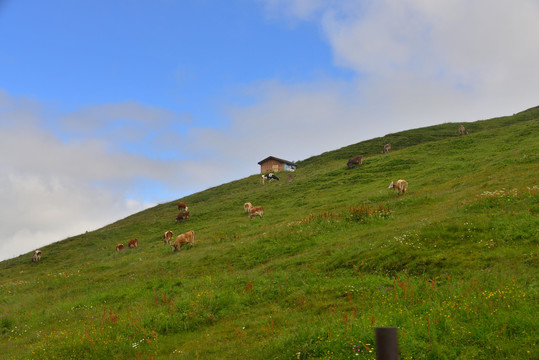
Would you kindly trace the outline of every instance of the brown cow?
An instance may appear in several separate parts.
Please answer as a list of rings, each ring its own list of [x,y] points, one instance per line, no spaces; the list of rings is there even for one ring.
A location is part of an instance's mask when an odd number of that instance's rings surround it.
[[[188,208],[185,202],[180,202],[182,201],[178,202],[178,210],[181,211],[187,211],[188,209]]]
[[[383,151],[382,153],[384,154],[389,153],[389,152],[391,148],[391,144],[387,143],[389,144],[384,145]]]
[[[189,212],[182,212],[178,214],[176,218],[176,222],[178,222],[182,220],[188,220],[189,216]]]
[[[173,252],[174,251],[182,250],[181,249],[183,245],[188,243],[189,244],[190,244],[192,248],[194,245],[194,231],[188,231],[188,232],[178,235],[175,241],[171,246],[173,248]]]
[[[263,216],[263,214],[264,210],[262,206],[255,206],[257,207],[252,207],[249,212],[249,219],[250,221],[253,217],[258,215],[261,219]]]
[[[389,186],[388,189],[397,189],[399,195],[405,193],[407,189],[408,184],[407,181],[403,180],[399,180],[395,183],[392,181]]]
[[[116,249],[117,252],[123,251],[125,249],[123,244],[117,244]]]
[[[465,135],[469,134],[468,133],[466,129],[463,125],[460,125],[458,131],[459,129],[459,134],[460,136]]]
[[[35,250],[33,254],[32,261],[32,262],[36,262],[36,263],[40,261],[41,259],[41,250]]]
[[[130,239],[128,243],[128,247],[131,248],[137,248],[138,246],[138,239],[134,238],[132,239]]]
[[[359,166],[363,164],[363,160],[361,154],[360,156],[356,156],[352,158],[349,159],[347,165],[350,170],[354,165],[358,165]]]
[[[254,206],[249,202],[246,202],[244,205],[244,209],[245,213],[249,213],[250,209]]]
[[[170,243],[172,240],[173,236],[173,232],[171,231],[166,231],[163,236],[164,242],[166,244],[170,244]]]

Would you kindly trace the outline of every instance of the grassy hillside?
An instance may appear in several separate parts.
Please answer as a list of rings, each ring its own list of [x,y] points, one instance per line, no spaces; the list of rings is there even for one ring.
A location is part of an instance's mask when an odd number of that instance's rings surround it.
[[[398,326],[401,359],[538,359],[538,285],[539,193],[539,107],[515,115],[465,124],[470,135],[458,137],[457,124],[446,124],[392,134],[349,146],[301,161],[289,184],[286,173],[280,173],[281,181],[262,184],[258,174],[182,198],[190,206],[191,220],[175,224],[177,200],[140,212],[96,231],[76,236],[43,248],[42,262],[33,265],[30,254],[0,263],[0,354],[6,359],[375,359],[374,326]],[[194,229],[196,245],[174,253],[161,240],[166,229],[176,234]],[[266,216],[248,221],[242,206],[247,201],[264,206]],[[391,180],[406,179],[410,186],[402,197],[387,188]],[[117,253],[114,246],[135,237],[139,239],[139,248]],[[347,170],[347,158],[362,153],[366,159],[363,167]],[[381,155],[382,145],[391,142],[392,153]]]

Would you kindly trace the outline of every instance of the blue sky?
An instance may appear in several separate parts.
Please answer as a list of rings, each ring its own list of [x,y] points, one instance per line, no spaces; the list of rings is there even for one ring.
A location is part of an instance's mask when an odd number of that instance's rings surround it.
[[[98,228],[145,208],[259,172],[257,161],[271,155],[294,161],[388,133],[445,122],[464,122],[511,114],[539,104],[539,58],[539,3],[535,0],[466,1],[374,0],[191,0],[75,1],[0,0],[0,202],[0,261],[67,237]],[[48,212],[29,206],[29,202],[47,204]]]
[[[246,100],[232,94],[241,86],[263,79],[279,79],[288,83],[309,81],[323,74],[330,76],[343,76],[347,71],[333,66],[330,49],[319,26],[311,22],[289,22],[268,18],[261,3],[243,0],[235,1],[157,1],[54,1],[50,2],[28,1],[8,1],[4,3],[1,19],[2,41],[2,63],[11,69],[4,74],[3,80],[14,94],[38,96],[41,101],[53,102],[66,111],[90,104],[101,104],[128,100],[166,108],[178,113],[201,114],[196,119],[213,125],[221,121],[210,109],[216,106],[209,101],[228,97],[241,103]],[[32,84],[30,95],[28,84]]]

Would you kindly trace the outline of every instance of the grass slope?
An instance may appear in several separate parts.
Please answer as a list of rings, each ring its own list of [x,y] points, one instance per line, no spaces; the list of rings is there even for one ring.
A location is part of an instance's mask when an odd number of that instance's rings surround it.
[[[262,184],[258,174],[185,197],[191,212],[191,220],[175,225],[176,201],[160,205],[124,219],[96,231],[76,236],[43,248],[41,264],[30,263],[31,253],[0,263],[0,352],[5,359],[244,359],[375,359],[374,326],[398,326],[401,359],[536,359],[538,327],[537,243],[539,228],[539,107],[515,115],[466,124],[470,136],[457,137],[457,124],[446,124],[392,134],[349,146],[301,161],[289,184],[283,172],[280,182]],[[175,234],[194,229],[196,246],[176,253],[162,243],[162,234],[170,228]],[[245,201],[264,206],[265,217],[248,220],[242,209]],[[401,178],[409,182],[408,192],[402,197],[387,189],[389,182]],[[115,253],[115,245],[138,237],[139,249]],[[363,167],[347,170],[347,158],[361,153],[366,157]],[[382,145],[390,141],[393,152],[381,156]]]

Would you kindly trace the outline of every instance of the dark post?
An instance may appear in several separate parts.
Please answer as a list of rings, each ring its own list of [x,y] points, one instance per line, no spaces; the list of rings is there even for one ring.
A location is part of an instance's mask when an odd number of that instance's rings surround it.
[[[376,339],[376,348],[377,360],[398,360],[399,358],[398,352],[397,333],[397,327],[375,327]]]

